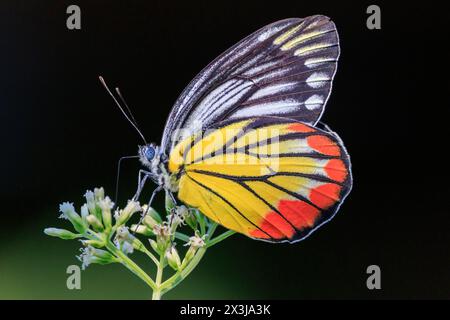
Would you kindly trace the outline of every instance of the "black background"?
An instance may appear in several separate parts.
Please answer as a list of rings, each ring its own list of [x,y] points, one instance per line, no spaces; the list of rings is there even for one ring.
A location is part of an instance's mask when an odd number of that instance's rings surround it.
[[[261,287],[254,289],[256,298],[448,298],[450,294],[450,231],[447,141],[448,91],[448,17],[442,4],[403,2],[390,3],[376,2],[382,10],[382,30],[368,30],[366,26],[366,7],[373,2],[313,1],[1,1],[0,58],[0,133],[2,138],[0,195],[3,208],[1,240],[21,236],[20,230],[36,224],[36,234],[26,234],[32,239],[42,232],[41,223],[56,219],[50,208],[56,208],[60,201],[80,199],[86,189],[101,184],[112,194],[118,157],[136,154],[140,140],[101,86],[97,77],[101,74],[111,85],[120,87],[148,139],[158,143],[171,106],[183,88],[213,58],[245,36],[268,23],[288,17],[303,17],[318,13],[330,16],[336,23],[340,36],[342,53],[332,92],[323,120],[342,137],[352,158],[355,187],[334,220],[304,242],[290,246],[261,243],[237,236],[226,247],[231,257],[235,254],[249,260],[223,261],[222,281],[229,281],[233,273],[245,273],[252,279],[261,281]],[[139,164],[131,161],[125,164],[121,184],[123,202],[134,189]],[[378,264],[382,271],[382,291],[369,291],[366,287],[366,266]],[[70,4],[80,5],[82,13],[82,30],[71,31],[66,28],[66,7]],[[39,241],[54,241],[39,236]]]

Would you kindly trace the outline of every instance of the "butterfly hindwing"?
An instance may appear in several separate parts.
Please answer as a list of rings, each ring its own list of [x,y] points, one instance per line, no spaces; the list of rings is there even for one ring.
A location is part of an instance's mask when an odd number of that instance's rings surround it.
[[[236,119],[259,116],[274,116],[294,119],[313,125],[319,120],[331,90],[332,81],[335,73],[339,54],[339,42],[334,23],[327,17],[318,15],[302,19],[296,18],[282,20],[266,26],[247,37],[226,51],[212,62],[196,76],[183,92],[175,103],[170,115],[163,134],[162,148],[168,154],[178,141],[200,128],[206,128],[216,123],[229,119]],[[182,128],[182,137],[174,137],[173,133]]]
[[[195,207],[210,218],[224,226],[253,238],[278,242],[286,241],[293,242],[303,239],[319,226],[331,219],[352,187],[349,157],[339,138],[333,133],[322,130],[297,121],[275,117],[258,117],[241,120],[230,120],[216,125],[200,134],[188,137],[174,148],[169,158],[169,171],[179,177],[179,186],[178,197],[189,206]]]

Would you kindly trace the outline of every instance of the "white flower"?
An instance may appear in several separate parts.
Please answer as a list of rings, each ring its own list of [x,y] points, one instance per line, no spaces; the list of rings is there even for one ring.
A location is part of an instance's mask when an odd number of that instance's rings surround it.
[[[100,200],[98,202],[99,205],[102,210],[111,210],[114,206],[114,204],[108,196],[107,197]]]
[[[85,248],[81,248],[80,250],[82,253],[78,256],[77,257],[82,263],[82,270],[84,270],[93,262],[94,254],[93,247],[89,246]]]
[[[66,202],[62,202],[64,203],[60,204],[59,209],[61,213],[61,214],[59,217],[63,219],[69,220],[69,214],[70,216],[71,212],[75,212],[75,209],[73,203]]]
[[[86,227],[83,223],[82,219],[81,218],[75,211],[73,204],[68,202],[65,202],[60,205],[60,212],[62,213],[59,217],[70,221],[74,227],[77,232],[82,234],[86,231]]]
[[[196,234],[195,236],[190,237],[188,242],[184,245],[186,246],[190,246],[195,248],[199,248],[204,246],[205,245],[205,241],[204,240],[207,235],[205,235],[202,237],[201,237]]]
[[[163,239],[169,239],[172,234],[170,228],[167,224],[168,223],[164,223],[162,224],[156,224],[153,228],[153,232],[158,238]]]
[[[80,255],[76,257],[82,262],[82,269],[85,270],[91,263],[106,264],[112,263],[118,261],[112,254],[107,251],[99,249],[97,249],[91,246],[87,246],[86,248],[82,248],[79,250],[83,253]]]
[[[87,190],[84,196],[85,196],[86,200],[86,201],[88,204],[95,201],[95,197],[94,192],[90,191],[92,190]]]

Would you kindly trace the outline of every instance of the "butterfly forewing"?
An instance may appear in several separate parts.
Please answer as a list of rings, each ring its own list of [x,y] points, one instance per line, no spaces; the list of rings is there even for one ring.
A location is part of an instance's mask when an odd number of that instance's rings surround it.
[[[199,129],[210,127],[214,124],[229,119],[239,119],[258,116],[274,116],[294,119],[313,125],[319,120],[329,96],[339,54],[339,42],[334,23],[326,16],[312,16],[302,19],[296,18],[279,21],[262,28],[241,41],[218,57],[196,76],[183,92],[175,103],[165,128],[162,143],[163,151],[168,154],[178,141]]]

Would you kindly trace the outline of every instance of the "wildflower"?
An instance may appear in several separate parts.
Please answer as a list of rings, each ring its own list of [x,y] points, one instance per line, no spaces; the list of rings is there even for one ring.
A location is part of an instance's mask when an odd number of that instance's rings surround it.
[[[207,235],[200,237],[196,231],[196,234],[193,236],[189,238],[189,240],[185,245],[185,246],[189,246],[197,248],[203,247],[205,245],[205,241],[204,241]]]
[[[182,268],[184,268],[187,264],[194,257],[196,252],[198,248],[202,247],[206,244],[204,240],[207,235],[205,235],[201,237],[196,233],[194,236],[190,237],[188,242],[184,245],[189,247],[188,251],[187,251],[182,263]]]
[[[70,240],[75,239],[81,236],[81,235],[73,233],[69,231],[64,229],[52,228],[46,228],[45,230],[44,228],[44,233],[50,236],[57,237],[58,237],[65,240]]]
[[[171,229],[167,223],[161,223],[163,224],[158,224],[154,226],[153,231],[157,239],[157,248],[159,249],[155,250],[160,253],[164,253],[170,241],[172,234]]]
[[[66,219],[70,221],[74,227],[76,231],[82,234],[86,231],[86,228],[81,218],[75,211],[73,204],[68,202],[65,202],[60,205],[60,211],[61,213],[60,218]]]
[[[170,240],[171,234],[172,236],[171,231],[167,223],[164,223],[160,224],[156,224],[153,228],[153,233],[159,238],[163,240]]]

